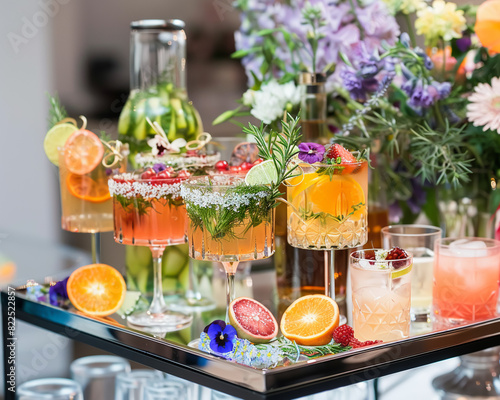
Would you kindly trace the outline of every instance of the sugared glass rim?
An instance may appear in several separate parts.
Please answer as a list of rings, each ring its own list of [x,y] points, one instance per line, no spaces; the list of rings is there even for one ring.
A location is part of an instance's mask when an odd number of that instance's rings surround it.
[[[241,174],[231,174],[218,174],[198,176],[192,176],[187,179],[182,183],[184,187],[189,189],[194,188],[229,188],[233,188],[245,182],[245,176]],[[237,178],[238,181],[233,184],[211,184],[208,182],[204,183],[200,183],[200,181],[205,180],[210,180],[212,183],[214,177],[227,177],[228,179],[233,178]]]
[[[364,253],[370,251],[380,251],[389,252],[390,250],[391,249],[372,248],[370,249],[365,249],[353,251],[349,256],[354,261],[366,260],[368,259],[364,258],[355,256],[355,254],[357,254],[360,252]],[[413,254],[407,250],[403,249],[408,255],[408,257],[400,259],[392,260],[368,260],[369,261],[374,261],[380,263],[390,263],[394,262],[411,261],[413,260]]]
[[[182,154],[178,153],[175,154],[171,153],[159,156],[155,156],[150,152],[143,152],[136,154],[135,159],[137,165],[145,167],[157,163],[162,163],[168,166],[170,163],[175,163],[178,167],[182,168],[205,167],[213,167],[216,162],[220,160],[221,156],[219,152],[203,155],[187,155],[187,153]]]
[[[487,244],[486,250],[497,249],[500,249],[500,241],[495,239],[490,238],[476,237],[446,237],[444,238],[440,238],[436,240],[435,245],[441,248],[446,249],[450,248],[451,242],[459,240],[463,240],[465,239],[471,241],[481,241]],[[486,249],[469,249],[472,250],[484,250]],[[446,244],[442,243],[448,241],[450,242]],[[488,244],[492,244],[492,246],[488,246]]]
[[[401,224],[399,225],[390,225],[382,228],[381,231],[384,234],[390,234],[394,236],[407,237],[411,237],[416,236],[420,237],[433,236],[437,234],[437,233],[442,234],[442,229],[438,227],[430,225],[418,224]],[[421,233],[401,233],[389,231],[393,228],[399,228],[399,227],[403,228],[407,227],[418,228],[433,230],[433,232]]]
[[[108,181],[108,187],[111,196],[122,196],[128,198],[136,197],[139,196],[145,198],[155,198],[159,199],[168,196],[180,197],[181,186],[182,180],[186,180],[187,177],[164,178],[151,180],[151,179],[134,178],[135,174],[133,173],[114,174]]]

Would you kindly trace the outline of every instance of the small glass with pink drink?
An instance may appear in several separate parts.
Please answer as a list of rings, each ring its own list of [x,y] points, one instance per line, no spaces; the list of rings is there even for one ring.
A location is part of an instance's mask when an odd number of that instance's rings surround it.
[[[499,294],[500,266],[500,241],[491,239],[466,237],[467,238],[448,238],[438,239],[435,244],[433,292],[433,314],[438,328],[452,326],[497,317],[497,305]]]

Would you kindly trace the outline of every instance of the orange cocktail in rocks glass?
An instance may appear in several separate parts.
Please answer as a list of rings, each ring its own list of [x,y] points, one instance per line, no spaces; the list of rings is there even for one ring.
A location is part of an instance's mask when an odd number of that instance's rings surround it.
[[[187,220],[186,210],[180,194],[180,183],[187,178],[188,174],[173,171],[173,169],[164,166],[156,172],[152,168],[142,172],[115,175],[109,182],[110,191],[113,197],[114,231],[115,241],[123,244],[150,247],[153,256],[154,284],[153,299],[148,311],[130,315],[127,320],[131,327],[157,329],[163,331],[177,330],[190,324],[192,319],[191,315],[168,310],[164,300],[162,286],[162,255],[165,247],[185,243],[186,239],[185,232]]]

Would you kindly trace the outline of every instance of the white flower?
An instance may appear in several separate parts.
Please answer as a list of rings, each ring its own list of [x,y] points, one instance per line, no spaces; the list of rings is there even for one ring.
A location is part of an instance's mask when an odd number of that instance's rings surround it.
[[[266,124],[269,124],[278,118],[282,117],[284,108],[281,101],[277,97],[263,91],[256,91],[254,98],[254,106],[251,111],[252,115]]]
[[[161,155],[166,151],[175,153],[179,153],[181,148],[186,146],[186,140],[182,138],[177,139],[170,143],[169,140],[161,135],[155,135],[154,138],[148,140],[148,144],[152,149],[152,154],[156,156]]]
[[[252,107],[254,103],[255,91],[251,89],[249,89],[243,94],[242,101],[243,99],[243,104],[248,107]]]
[[[299,104],[301,96],[300,88],[296,87],[293,81],[285,84],[279,84],[275,79],[263,84],[259,91],[248,90],[243,96],[243,101],[246,106],[251,100],[252,109],[251,114],[262,121],[267,124],[283,116],[284,111]]]
[[[483,126],[483,131],[492,130],[500,134],[500,77],[496,77],[491,80],[491,85],[484,83],[478,84],[475,89],[474,92],[468,99],[470,103],[467,106],[467,118],[472,122],[474,126]]]

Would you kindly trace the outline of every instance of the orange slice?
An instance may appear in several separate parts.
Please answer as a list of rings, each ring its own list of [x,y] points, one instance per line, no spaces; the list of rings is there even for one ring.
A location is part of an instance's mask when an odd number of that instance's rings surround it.
[[[66,184],[69,192],[74,196],[80,199],[96,203],[100,203],[109,200],[111,197],[107,182],[99,183],[87,176],[83,176],[69,173],[67,177]]]
[[[78,268],[72,273],[68,279],[67,286],[68,297],[75,308],[80,311],[89,315],[96,316],[107,316],[112,314],[120,308],[125,298],[126,292],[126,285],[123,277],[116,269],[108,265],[102,264],[92,264]]]
[[[343,175],[332,176],[332,179],[321,180],[317,184],[313,186],[309,192],[309,200],[312,204],[313,212],[324,212],[334,216],[343,216],[345,217],[353,211],[353,206],[358,206],[360,207],[350,218],[354,220],[364,212],[365,199],[365,195],[361,186],[352,176]]]
[[[333,330],[339,325],[339,309],[337,303],[329,297],[322,295],[308,295],[300,298],[293,302],[286,310],[281,319],[280,328],[283,335],[290,340],[295,341],[298,345],[317,346],[328,344],[332,339]]]
[[[87,130],[78,130],[69,137],[66,142],[64,148],[64,157],[66,166],[69,171],[78,175],[84,175],[94,170],[102,160],[104,153],[104,147],[99,138],[94,133]]]

